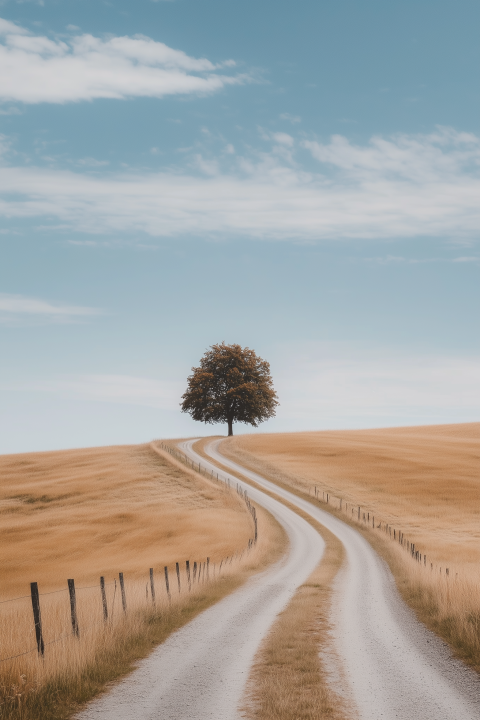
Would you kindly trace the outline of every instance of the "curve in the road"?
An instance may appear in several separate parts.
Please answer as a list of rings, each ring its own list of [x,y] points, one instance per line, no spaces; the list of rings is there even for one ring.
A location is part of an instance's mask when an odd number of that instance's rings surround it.
[[[461,720],[480,720],[480,679],[475,673],[453,658],[447,646],[419,622],[400,597],[389,569],[359,532],[339,519],[225,457],[218,450],[219,441],[215,441],[205,450],[212,459],[247,477],[260,486],[282,498],[302,510],[335,534],[345,546],[347,561],[336,583],[336,598],[333,606],[334,634],[338,653],[343,661],[345,674],[362,720]]]
[[[305,581],[320,561],[324,550],[324,541],[310,524],[280,502],[239,481],[240,486],[248,490],[250,499],[268,509],[285,530],[289,539],[289,548],[285,557],[264,572],[250,579],[244,586],[201,614],[181,629],[174,633],[147,658],[141,661],[135,671],[77,715],[77,720],[236,720],[241,717],[240,710],[248,675],[259,646],[277,616],[286,606],[298,587]],[[193,440],[182,443],[181,448],[190,458],[209,465],[192,450]]]

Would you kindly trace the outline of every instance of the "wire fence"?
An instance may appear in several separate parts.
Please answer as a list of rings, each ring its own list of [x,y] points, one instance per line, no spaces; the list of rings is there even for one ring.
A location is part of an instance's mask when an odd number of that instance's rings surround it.
[[[0,601],[0,623],[2,634],[1,648],[10,647],[10,653],[0,658],[1,664],[35,652],[43,659],[48,647],[72,637],[79,640],[90,628],[111,623],[117,605],[124,617],[129,611],[129,594],[135,597],[134,608],[138,609],[139,582],[136,578],[128,582],[121,571],[118,576],[107,582],[103,575],[95,585],[76,586],[74,578],[67,579],[67,587],[41,593],[37,582],[30,583],[30,594]],[[234,560],[239,560],[256,545],[258,538],[258,526],[256,508],[251,502],[246,491],[237,484],[236,490],[251,518],[253,532],[245,548],[214,563],[207,557],[203,560],[183,560],[171,565],[149,569],[144,589],[144,602],[151,608],[160,608],[162,603],[171,604],[173,595],[180,596],[193,591],[226,573]],[[197,472],[224,484],[226,491],[233,491],[231,478],[211,472],[163,443],[162,448]],[[25,603],[30,607],[30,622],[26,621],[28,609]],[[61,600],[62,593],[66,601]]]
[[[314,494],[316,500],[325,504],[340,512],[345,513],[348,519],[371,529],[383,531],[388,538],[395,542],[418,564],[433,571],[438,569],[441,575],[443,567],[443,575],[448,578],[450,575],[450,568],[445,566],[441,566],[432,562],[427,562],[427,557],[426,553],[419,550],[416,544],[406,536],[402,530],[385,521],[380,519],[367,509],[361,506],[351,503],[344,502],[342,498],[337,496],[331,495],[330,491],[320,490],[319,486],[315,486],[308,491]],[[350,505],[350,515],[348,510]]]

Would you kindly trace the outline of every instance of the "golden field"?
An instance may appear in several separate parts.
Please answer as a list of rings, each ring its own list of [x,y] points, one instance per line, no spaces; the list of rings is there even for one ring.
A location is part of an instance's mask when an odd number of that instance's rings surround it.
[[[480,423],[459,425],[400,428],[360,431],[342,431],[238,436],[229,442],[233,449],[250,453],[285,474],[302,489],[311,493],[315,485],[322,491],[330,493],[333,502],[340,497],[346,502],[366,509],[380,520],[402,530],[431,561],[440,566],[446,564],[469,573],[480,569]]]
[[[152,444],[0,456],[0,565],[2,569],[0,600],[29,593],[29,582],[38,581],[40,593],[66,587],[67,577],[85,585],[97,583],[101,574],[109,581],[121,571],[128,577],[146,576],[150,567],[162,568],[177,561],[215,559],[231,555],[237,549],[246,545],[251,534],[251,525],[242,503],[234,494],[224,492],[223,488],[172,462]]]
[[[282,434],[238,435],[222,444],[222,452],[301,494],[307,494],[313,501],[316,485],[320,504],[359,528],[389,563],[402,594],[426,624],[449,642],[459,656],[480,671],[480,423],[356,431],[334,431]],[[400,530],[422,555],[421,564],[413,560],[407,551],[385,533],[386,522],[392,529]],[[370,523],[363,523],[363,512],[370,513]],[[360,524],[357,512],[358,506],[362,508]],[[329,504],[323,501],[329,493]],[[374,515],[376,528],[371,528]]]
[[[2,595],[0,606],[0,716],[21,720],[69,718],[80,705],[102,690],[106,683],[130,671],[133,663],[202,610],[217,601],[280,555],[285,545],[284,532],[258,507],[259,542],[247,551],[248,541],[253,535],[253,521],[242,499],[223,485],[194,472],[162,450],[161,443],[141,445],[4,456],[0,460],[2,478],[0,544],[2,571]],[[45,654],[43,659],[37,655],[31,603],[28,595],[32,579],[39,583]],[[72,633],[69,599],[65,580],[73,577],[76,583],[79,638]],[[108,618],[104,621],[99,582],[100,574],[105,577]],[[117,573],[124,572],[127,608],[124,615]],[[148,568],[153,567],[156,599],[153,603]],[[169,567],[170,597],[166,593],[163,566]],[[187,559],[191,562],[190,583],[184,566]],[[174,563],[180,563],[180,590]],[[8,601],[16,595],[27,595],[22,600]],[[194,574],[194,561],[202,571]],[[211,559],[208,573],[205,561]]]

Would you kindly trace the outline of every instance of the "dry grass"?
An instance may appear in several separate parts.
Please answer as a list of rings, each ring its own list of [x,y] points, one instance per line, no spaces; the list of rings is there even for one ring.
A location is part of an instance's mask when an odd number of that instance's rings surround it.
[[[448,641],[457,654],[480,671],[480,527],[479,523],[480,457],[480,424],[377,430],[241,436],[232,439],[225,445],[232,457],[275,477],[276,481],[297,491],[312,494],[316,485],[321,498],[328,492],[330,511],[339,512],[339,498],[343,499],[341,517],[357,524],[357,510],[351,515],[352,505],[362,507],[360,525],[370,541],[389,562],[402,594],[426,624]],[[415,562],[407,552],[384,531],[385,523],[403,533],[422,555],[422,564]],[[382,529],[371,529],[371,517],[382,523]],[[363,522],[363,511],[370,514],[370,525]],[[427,555],[427,566],[423,564],[423,555]],[[446,566],[450,574],[445,576]]]
[[[97,583],[100,574],[110,579],[122,570],[128,578],[147,573],[149,567],[162,567],[182,560],[226,557],[249,541],[251,527],[243,506],[234,495],[219,491],[219,487],[183,467],[179,467],[149,445],[141,445],[0,456],[1,487],[0,492],[0,562],[2,569],[1,600],[29,592],[29,582],[38,581],[41,593],[67,586],[66,579],[73,577],[84,585]]]
[[[153,445],[149,445],[0,457],[0,470],[4,479],[1,506],[3,512],[0,549],[8,595],[28,593],[30,580],[38,581],[41,594],[41,609],[46,647],[43,661],[35,651],[0,664],[0,716],[25,720],[69,717],[81,704],[99,692],[106,683],[130,671],[133,662],[200,611],[233,590],[253,572],[263,568],[285,546],[282,532],[266,513],[258,512],[259,538],[256,548],[240,556],[252,535],[252,521],[241,498],[173,461]],[[1,658],[35,648],[31,603],[28,599],[0,604]],[[67,577],[75,577],[77,587],[93,585],[77,592],[80,639],[72,635],[68,594],[65,588]],[[184,560],[202,562],[202,575],[188,588]],[[113,581],[119,570],[125,573],[128,614],[123,614],[119,586]],[[108,622],[104,622],[98,576],[104,575],[107,583]],[[148,583],[148,567],[155,568],[156,607],[154,607]],[[166,593],[162,566],[169,565],[171,600]],[[174,562],[181,562],[181,593],[178,589]],[[237,557],[219,572],[219,561],[236,553]],[[204,563],[208,556],[211,560],[208,583]]]
[[[306,583],[299,588],[292,600],[273,626],[257,657],[247,688],[248,700],[245,708],[246,716],[252,720],[313,720],[319,717],[339,720],[351,716],[347,701],[335,690],[344,683],[338,671],[338,661],[333,656],[330,637],[329,611],[331,604],[332,582],[341,565],[343,558],[343,546],[332,534],[308,518],[325,539],[326,547],[324,557]]]

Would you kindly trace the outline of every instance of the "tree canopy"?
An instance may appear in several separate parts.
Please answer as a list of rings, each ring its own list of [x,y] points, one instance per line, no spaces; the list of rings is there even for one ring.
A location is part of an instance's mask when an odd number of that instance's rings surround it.
[[[236,344],[228,345],[223,342],[208,349],[200,361],[200,367],[192,367],[192,373],[188,378],[188,388],[182,397],[181,410],[190,414],[193,419],[211,424],[221,422],[228,423],[228,435],[233,435],[233,422],[247,423],[255,427],[260,423],[275,415],[276,407],[279,403],[272,382],[269,363],[257,356],[254,351]]]

